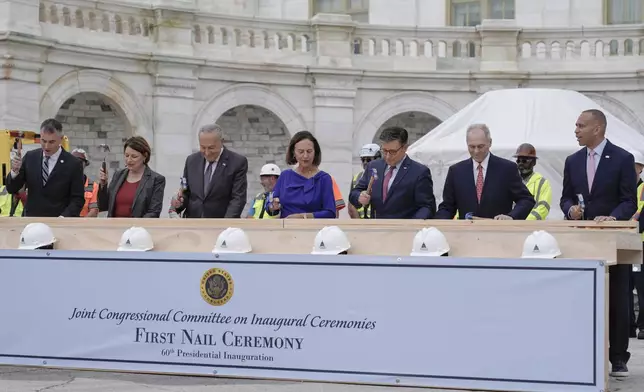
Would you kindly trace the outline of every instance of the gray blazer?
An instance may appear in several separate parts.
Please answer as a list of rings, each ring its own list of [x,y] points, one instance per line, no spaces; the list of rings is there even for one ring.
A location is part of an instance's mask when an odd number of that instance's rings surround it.
[[[155,172],[146,166],[144,173],[137,188],[133,205],[131,206],[132,217],[137,218],[159,218],[162,210],[165,186],[166,182],[165,177]],[[116,196],[127,177],[129,169],[121,169],[115,173],[108,186],[99,186],[98,199],[99,211],[108,211],[108,217],[112,217],[114,212]]]
[[[204,195],[204,181],[205,159],[200,152],[194,153],[187,157],[183,175],[187,182],[187,189],[184,193],[184,203],[177,211],[179,213],[183,212],[183,217],[188,218],[240,218],[247,201],[247,183],[248,161],[246,157],[224,148],[221,153],[214,173],[211,178],[211,185],[208,194]]]

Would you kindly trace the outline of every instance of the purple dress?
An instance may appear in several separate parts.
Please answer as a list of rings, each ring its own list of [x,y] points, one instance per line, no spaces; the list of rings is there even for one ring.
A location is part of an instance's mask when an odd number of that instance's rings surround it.
[[[320,171],[311,178],[307,178],[290,169],[282,172],[274,188],[273,197],[280,198],[281,210],[281,218],[285,218],[291,214],[304,213],[312,213],[314,217],[318,219],[331,218],[336,218],[336,208],[333,190],[333,183],[330,175],[324,171]]]

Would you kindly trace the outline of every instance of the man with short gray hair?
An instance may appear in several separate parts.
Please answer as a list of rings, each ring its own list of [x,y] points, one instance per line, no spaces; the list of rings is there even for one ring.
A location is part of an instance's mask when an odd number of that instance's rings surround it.
[[[464,160],[453,165],[449,168],[443,191],[443,201],[439,207],[436,218],[441,219],[453,219],[458,210],[459,219],[470,219],[474,217],[502,220],[525,220],[535,204],[535,200],[523,182],[515,163],[491,154],[489,150],[492,144],[491,132],[486,124],[474,124],[468,127],[466,134],[466,142],[471,158]]]
[[[15,157],[12,161],[10,174],[6,177],[6,187],[9,193],[17,193],[25,184],[27,191],[27,199],[23,216],[30,217],[78,217],[85,203],[83,181],[83,167],[81,161],[65,150],[61,146],[63,138],[62,124],[54,119],[47,119],[40,126],[40,139],[41,149],[27,152],[24,157]]]
[[[201,128],[198,135],[200,151],[192,154],[186,158],[183,177],[184,182],[182,191],[173,198],[171,205],[179,214],[183,213],[183,218],[239,218],[246,204],[248,163],[247,158],[224,147],[224,135],[221,127],[216,124],[209,124]]]

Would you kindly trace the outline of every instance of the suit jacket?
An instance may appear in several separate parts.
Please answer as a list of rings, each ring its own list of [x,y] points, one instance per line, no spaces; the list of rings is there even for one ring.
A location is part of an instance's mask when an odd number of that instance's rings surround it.
[[[560,206],[564,215],[568,220],[568,213],[571,207],[579,202],[577,195],[582,194],[585,204],[584,219],[591,220],[598,216],[612,216],[619,220],[630,220],[637,209],[637,175],[635,171],[633,155],[621,148],[607,141],[598,165],[593,182],[592,191],[589,192],[586,168],[587,151],[586,147],[571,155],[566,158],[564,169],[562,196],[560,200]]]
[[[63,149],[55,165],[48,178],[47,184],[43,187],[42,182],[42,172],[43,154],[42,149],[26,152],[22,161],[22,165],[18,174],[15,178],[11,178],[11,172],[6,177],[6,187],[9,193],[16,194],[25,184],[27,189],[27,200],[24,211],[24,216],[31,217],[78,217],[85,203],[84,194],[83,166],[81,161]]]
[[[184,203],[176,212],[183,213],[183,217],[188,218],[240,218],[247,201],[247,183],[248,161],[246,157],[224,148],[221,153],[215,170],[211,178],[211,184],[208,193],[204,195],[204,183],[205,159],[200,152],[191,154],[186,160],[183,177],[187,179],[187,188],[184,192]]]
[[[388,192],[385,203],[382,196],[384,176],[387,164],[383,159],[374,160],[368,164],[363,175],[350,193],[349,201],[357,208],[362,207],[358,200],[361,192],[366,190],[374,168],[377,172],[377,178],[373,184],[371,198],[372,217],[378,219],[429,219],[433,217],[436,211],[436,204],[433,189],[433,184],[430,169],[413,160],[407,156],[403,160],[400,167]]]
[[[498,215],[507,215],[516,220],[525,220],[535,204],[535,200],[521,179],[516,163],[496,156],[490,153],[480,204],[477,198],[472,158],[464,160],[453,165],[449,168],[443,192],[443,201],[440,205],[436,217],[440,219],[452,219],[458,210],[460,219],[465,219],[465,215],[471,212],[475,216],[485,218],[493,218]]]
[[[133,204],[131,208],[131,213],[133,218],[159,218],[162,210],[165,186],[166,182],[165,177],[155,172],[146,166],[144,173],[137,187]],[[122,169],[115,173],[108,186],[99,186],[98,199],[99,211],[108,211],[108,217],[113,217],[117,194],[127,177],[130,170]]]

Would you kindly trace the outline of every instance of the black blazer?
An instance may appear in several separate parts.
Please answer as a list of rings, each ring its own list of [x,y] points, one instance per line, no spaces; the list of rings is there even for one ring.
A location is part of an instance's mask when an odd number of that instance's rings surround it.
[[[8,174],[6,180],[6,187],[9,193],[16,194],[25,184],[27,191],[27,199],[24,211],[24,216],[29,217],[78,217],[85,203],[84,194],[83,166],[81,161],[63,149],[48,179],[46,186],[42,187],[42,170],[43,156],[42,149],[28,151],[23,158],[21,168],[17,176],[13,178]]]
[[[477,199],[472,158],[466,159],[451,166],[448,171],[443,192],[443,200],[436,215],[436,219],[452,219],[458,210],[460,219],[465,219],[466,214],[471,212],[475,216],[485,218],[492,218],[502,214],[510,216],[516,220],[525,220],[535,204],[535,200],[521,179],[516,163],[490,154],[480,204]]]
[[[593,182],[592,191],[589,192],[586,169],[587,151],[586,147],[567,157],[564,166],[563,186],[560,206],[567,220],[570,207],[578,203],[578,194],[582,194],[585,202],[584,219],[591,220],[598,216],[612,216],[619,220],[629,220],[637,210],[637,176],[634,165],[634,158],[632,154],[607,140]]]
[[[372,211],[375,211],[375,218],[380,219],[432,219],[436,211],[436,204],[433,189],[433,184],[430,169],[407,156],[403,160],[390,188],[384,203],[382,197],[384,174],[386,167],[385,161],[381,159],[370,162],[363,175],[349,195],[349,201],[357,208],[362,207],[358,200],[361,192],[367,190],[369,182],[372,176],[373,169],[377,170],[378,175],[372,186],[371,205]]]
[[[194,153],[187,157],[183,175],[187,182],[187,189],[184,193],[184,203],[177,211],[179,213],[183,212],[183,217],[188,218],[240,218],[247,201],[247,183],[248,161],[246,157],[224,148],[221,153],[215,171],[212,175],[211,184],[208,194],[204,196],[204,183],[205,159],[201,153]]]
[[[166,182],[165,177],[155,172],[146,166],[144,173],[136,190],[134,202],[131,208],[132,217],[137,218],[159,218],[162,210],[165,186]],[[99,211],[108,211],[108,217],[113,217],[116,196],[127,177],[129,169],[121,169],[115,173],[108,186],[99,186],[98,199]]]

